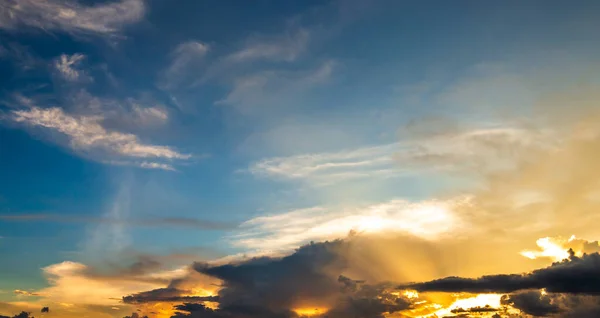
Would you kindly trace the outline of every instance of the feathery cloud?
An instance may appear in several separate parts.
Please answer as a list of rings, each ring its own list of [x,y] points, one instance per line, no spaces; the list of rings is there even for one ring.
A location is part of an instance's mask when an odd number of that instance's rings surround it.
[[[12,120],[19,123],[40,127],[61,133],[68,138],[70,147],[77,152],[81,152],[89,154],[97,152],[106,157],[134,159],[138,158],[147,159],[188,160],[192,155],[180,153],[166,146],[161,146],[142,143],[135,134],[107,130],[101,125],[103,118],[99,116],[75,116],[66,113],[59,107],[47,108],[33,107],[29,109],[12,111]],[[168,166],[157,166],[147,162],[145,166],[151,168],[171,168]],[[99,158],[91,155],[96,159],[103,160]],[[140,165],[144,165],[143,161]]]
[[[552,135],[546,132],[537,133],[523,129],[507,127],[475,129],[435,135],[422,135],[410,140],[383,145],[353,149],[343,151],[308,154],[263,159],[252,164],[248,169],[252,174],[276,179],[305,181],[315,185],[330,185],[351,179],[380,178],[390,178],[431,171],[453,171],[472,170],[476,168],[498,169],[510,165],[513,153],[523,149],[552,147],[555,142]]]
[[[297,59],[300,54],[305,50],[309,40],[309,31],[304,29],[292,30],[278,36],[269,37],[259,36],[252,37],[248,39],[246,45],[238,51],[228,55],[225,59],[230,62],[248,62],[253,60],[262,59],[273,61],[278,61],[291,62]]]
[[[35,0],[5,0],[0,5],[0,28],[12,31],[17,31],[23,27],[30,27],[48,31],[60,31],[77,35],[93,34],[100,35],[109,35],[117,33],[123,26],[137,22],[143,18],[146,10],[144,0],[123,0],[90,6],[86,6],[72,0],[49,0],[45,1]]]

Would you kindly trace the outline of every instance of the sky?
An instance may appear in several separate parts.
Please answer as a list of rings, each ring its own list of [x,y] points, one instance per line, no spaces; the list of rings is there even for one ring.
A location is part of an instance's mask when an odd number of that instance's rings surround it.
[[[596,1],[404,1],[322,0],[286,1],[264,0],[0,0],[0,317],[11,317],[23,311],[42,317],[258,318],[345,317],[600,317],[600,231],[600,175],[596,164],[600,153],[600,43],[600,3]]]

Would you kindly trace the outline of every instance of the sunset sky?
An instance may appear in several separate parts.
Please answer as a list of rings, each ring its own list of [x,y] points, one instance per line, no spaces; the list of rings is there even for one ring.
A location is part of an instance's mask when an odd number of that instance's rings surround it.
[[[0,318],[26,311],[37,317],[264,318],[505,317],[600,317],[600,47],[600,1],[533,1],[253,0],[0,0]]]

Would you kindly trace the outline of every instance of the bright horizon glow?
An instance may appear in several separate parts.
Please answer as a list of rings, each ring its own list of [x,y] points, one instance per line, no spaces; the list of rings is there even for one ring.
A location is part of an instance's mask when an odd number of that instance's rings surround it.
[[[501,306],[500,300],[503,294],[479,294],[473,297],[463,298],[459,298],[453,303],[449,306],[445,308],[439,310],[428,316],[428,317],[435,316],[441,317],[450,315],[454,315],[451,310],[462,308],[463,309],[470,309],[476,307],[482,307],[489,306],[495,308],[500,308]]]
[[[327,312],[328,308],[318,307],[304,307],[300,308],[296,308],[291,311],[293,311],[297,314],[301,316],[304,316],[309,317],[321,315]]]

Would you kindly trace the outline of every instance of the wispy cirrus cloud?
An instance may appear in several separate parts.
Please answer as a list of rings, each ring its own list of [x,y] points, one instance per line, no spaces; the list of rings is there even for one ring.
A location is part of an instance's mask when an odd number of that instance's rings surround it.
[[[68,146],[78,153],[84,154],[100,161],[119,160],[145,168],[171,169],[171,167],[162,165],[158,163],[154,164],[145,160],[185,160],[191,158],[191,155],[181,153],[167,146],[142,143],[136,135],[107,129],[102,124],[103,117],[99,115],[94,116],[78,115],[72,115],[57,107],[47,108],[33,107],[31,108],[12,111],[11,118],[14,122],[42,128],[60,133],[68,139]]]
[[[288,100],[314,87],[327,82],[333,74],[336,64],[335,60],[330,60],[322,63],[315,68],[301,71],[263,71],[244,76],[236,77],[233,82],[231,89],[225,98],[216,102],[216,104],[229,105],[236,108],[239,112],[247,114],[254,113],[259,110],[263,110],[267,109],[272,110],[274,106],[281,107],[283,100]]]
[[[217,45],[209,59],[206,55],[209,50],[208,44],[197,41],[189,41],[179,44],[172,52],[171,61],[159,79],[159,86],[171,93],[175,102],[179,105],[181,100],[189,97],[190,89],[209,83],[218,83],[226,87],[229,91],[224,98],[216,102],[216,104],[230,105],[247,114],[256,110],[260,106],[264,108],[274,104],[280,104],[283,99],[289,99],[292,93],[296,95],[328,80],[333,71],[335,64],[333,58],[321,63],[312,63],[313,66],[291,69],[286,68],[292,65],[306,52],[310,39],[311,29],[292,24],[284,27],[282,32],[270,34],[254,34],[248,37],[234,50],[222,52]],[[259,65],[253,62],[265,62],[267,65]],[[212,44],[209,51],[213,51]]]
[[[305,29],[287,30],[283,34],[272,36],[258,36],[250,37],[242,48],[225,57],[225,61],[237,63],[242,62],[249,62],[255,60],[262,59],[272,61],[276,61],[291,62],[295,60],[305,51],[310,38],[310,32]]]
[[[317,186],[330,185],[343,181],[365,178],[388,178],[430,171],[455,171],[466,168],[474,168],[485,167],[498,168],[509,163],[513,152],[532,147],[551,147],[555,141],[549,132],[537,132],[511,127],[499,127],[497,128],[482,128],[448,133],[419,136],[409,140],[389,144],[338,151],[269,158],[263,159],[250,165],[249,170],[253,175],[283,180],[305,181]]]
[[[123,26],[137,22],[143,18],[146,8],[144,0],[123,0],[89,6],[83,5],[78,2],[69,0],[50,0],[46,1],[32,0],[5,0],[0,5],[0,28],[11,31],[18,31],[24,27],[34,28],[46,31],[60,31],[77,35],[93,34],[100,35],[109,35],[117,33]]]
[[[209,45],[198,41],[188,41],[180,44],[171,52],[171,62],[164,72],[160,84],[163,88],[171,90],[181,88],[180,86],[188,86],[194,82],[199,75],[200,71],[199,68],[209,50]]]

